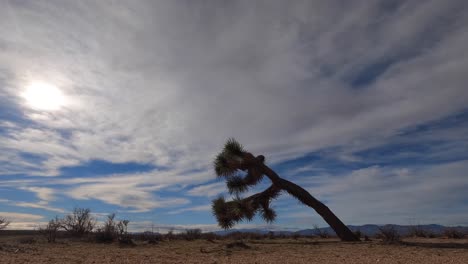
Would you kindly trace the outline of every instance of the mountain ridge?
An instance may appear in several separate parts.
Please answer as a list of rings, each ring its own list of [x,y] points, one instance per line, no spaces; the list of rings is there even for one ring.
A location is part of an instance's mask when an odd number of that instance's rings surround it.
[[[363,225],[347,225],[353,232],[360,231],[362,235],[373,236],[379,233],[381,227],[393,227],[401,235],[406,235],[410,234],[413,230],[421,230],[425,232],[430,233],[437,235],[443,234],[446,229],[453,228],[463,232],[468,233],[468,226],[446,226],[437,224],[415,225],[402,225],[388,224],[384,225],[368,224]],[[290,235],[297,234],[305,236],[316,235],[320,232],[324,232],[330,235],[335,235],[335,232],[329,227],[316,228],[308,229],[302,229],[297,231],[277,230],[264,229],[260,228],[242,229],[231,229],[212,232],[218,235],[226,235],[238,232],[242,233],[246,233],[267,234],[272,232],[276,235]]]

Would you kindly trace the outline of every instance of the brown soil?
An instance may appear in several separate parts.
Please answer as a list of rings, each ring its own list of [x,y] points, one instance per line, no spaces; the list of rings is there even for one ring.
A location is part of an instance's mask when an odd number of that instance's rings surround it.
[[[207,241],[203,240],[191,241],[165,241],[155,245],[140,243],[133,247],[121,247],[117,244],[99,244],[84,242],[61,242],[53,244],[48,244],[41,240],[32,244],[20,243],[20,237],[0,237],[0,263],[146,263],[464,263],[468,263],[468,240],[432,239],[406,239],[403,244],[395,245],[386,245],[378,241],[351,243],[342,242],[332,239],[303,239],[245,240],[239,243],[235,241]]]

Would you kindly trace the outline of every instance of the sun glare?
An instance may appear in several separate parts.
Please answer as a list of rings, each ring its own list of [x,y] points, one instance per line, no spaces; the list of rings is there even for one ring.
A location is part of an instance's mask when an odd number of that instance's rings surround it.
[[[43,82],[33,82],[27,86],[25,91],[23,92],[22,96],[30,107],[39,110],[46,110],[51,111],[60,109],[65,103],[65,98],[62,92],[55,86],[51,84]]]

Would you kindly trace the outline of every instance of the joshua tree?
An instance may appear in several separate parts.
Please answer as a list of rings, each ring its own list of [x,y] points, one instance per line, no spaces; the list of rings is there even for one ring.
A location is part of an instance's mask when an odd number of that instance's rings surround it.
[[[8,226],[10,222],[3,218],[0,218],[0,230],[4,229]]]
[[[271,201],[280,195],[281,191],[285,191],[297,199],[302,203],[314,209],[330,226],[342,241],[359,241],[358,237],[326,206],[301,187],[289,181],[282,178],[274,171],[264,164],[265,157],[261,155],[256,157],[245,150],[236,140],[231,138],[226,143],[221,153],[218,154],[214,162],[215,171],[218,177],[224,177],[227,183],[227,187],[230,193],[236,195],[235,199],[227,203],[223,197],[216,198],[212,204],[213,213],[217,219],[219,225],[226,229],[233,227],[235,223],[244,220],[251,220],[258,211],[265,221],[270,222],[274,221],[276,217],[276,213],[270,206]],[[240,198],[239,194],[248,190],[249,187],[255,185],[261,181],[264,175],[273,183],[264,191],[245,198]],[[245,172],[244,176],[238,173],[241,171]]]

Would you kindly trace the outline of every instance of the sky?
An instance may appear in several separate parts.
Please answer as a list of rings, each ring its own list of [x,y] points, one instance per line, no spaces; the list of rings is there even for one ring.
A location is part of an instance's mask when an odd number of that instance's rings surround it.
[[[212,162],[228,138],[235,137],[250,153],[266,156],[266,163],[283,177],[302,186],[328,206],[345,224],[421,224],[468,225],[468,48],[468,0],[397,1],[182,1],[54,1],[0,0],[0,215],[11,221],[10,229],[33,229],[78,207],[90,208],[98,220],[115,211],[118,219],[129,219],[131,231],[197,228],[207,231],[219,229],[211,212],[211,200],[221,195],[229,198],[224,181],[215,176]],[[273,224],[266,224],[258,218],[235,227],[292,230],[326,225],[314,211],[284,194],[272,203],[279,216]],[[265,179],[245,195],[261,191],[270,185]]]

